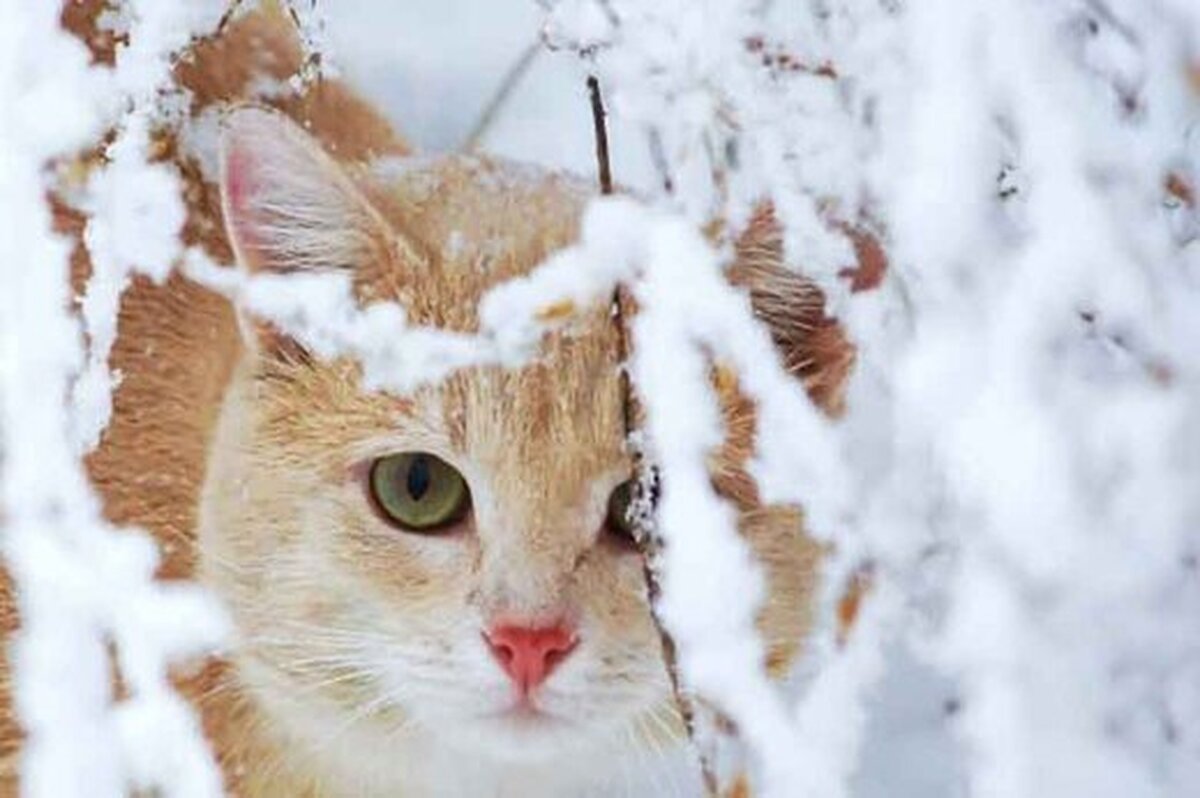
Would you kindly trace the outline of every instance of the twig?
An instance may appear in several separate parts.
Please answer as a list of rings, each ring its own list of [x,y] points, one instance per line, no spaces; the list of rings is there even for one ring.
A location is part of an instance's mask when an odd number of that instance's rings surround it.
[[[599,183],[602,195],[610,195],[613,191],[606,121],[606,114],[601,94],[598,80],[595,75],[588,75],[587,82],[593,119]]]
[[[221,16],[213,34],[214,37],[218,37],[223,34],[233,17],[242,6],[244,0],[231,0],[228,6]]]
[[[630,341],[627,321],[631,314],[632,299],[626,287],[618,285],[612,297],[613,317],[617,328],[619,361],[622,365],[621,376],[623,423],[626,440],[633,442],[632,451],[634,478],[634,496],[633,531],[639,550],[652,618],[658,633],[663,661],[669,679],[673,699],[689,740],[695,750],[707,794],[713,796],[720,794],[715,769],[696,741],[696,715],[694,705],[682,688],[678,670],[676,645],[658,614],[657,608],[661,593],[660,581],[655,565],[659,560],[663,546],[663,541],[655,526],[655,511],[659,495],[658,470],[646,459],[642,446],[637,441],[639,434],[637,423],[640,413],[639,402],[631,382],[627,365],[630,353]],[[599,186],[602,195],[611,195],[613,191],[604,105],[598,80],[593,74],[587,80],[594,125]]]
[[[670,196],[674,190],[674,184],[660,131],[656,128],[650,128],[647,133],[649,151],[652,162],[659,175],[663,191]]]
[[[307,88],[314,84],[320,84],[324,78],[324,70],[323,55],[320,51],[318,44],[314,40],[309,27],[305,24],[295,6],[295,0],[284,0],[284,6],[292,23],[304,55],[303,61],[295,74],[303,87]],[[309,14],[316,12],[317,0],[309,0]]]
[[[489,101],[480,114],[475,124],[461,147],[463,152],[471,152],[477,149],[480,143],[511,96],[532,65],[543,46],[541,40],[536,40],[527,46],[521,53],[518,58],[509,68]]]

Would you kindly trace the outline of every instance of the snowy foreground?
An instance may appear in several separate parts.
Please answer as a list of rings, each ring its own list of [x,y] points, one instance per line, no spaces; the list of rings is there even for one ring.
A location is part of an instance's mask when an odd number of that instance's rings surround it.
[[[696,489],[662,505],[662,534],[691,546],[664,559],[663,617],[680,645],[683,678],[738,724],[754,780],[771,796],[1185,797],[1200,793],[1200,52],[1200,6],[1192,0],[820,0],[770,3],[661,0],[400,3],[344,0],[302,15],[314,45],[422,148],[447,151],[463,144],[506,71],[539,36],[548,43],[479,141],[482,150],[593,175],[595,163],[584,76],[598,74],[608,100],[615,178],[644,197],[595,206],[583,242],[525,284],[496,292],[482,314],[496,357],[519,358],[537,331],[535,310],[557,299],[603,295],[619,280],[636,282],[645,311],[631,372],[647,396],[648,434],[667,479]],[[144,159],[171,53],[217,23],[223,3],[132,0],[122,4],[134,46],[111,74],[94,68],[56,27],[54,3],[0,0],[0,333],[4,550],[18,587],[25,631],[15,653],[17,705],[32,741],[25,765],[30,795],[55,796],[82,774],[105,795],[139,784],[174,794],[215,794],[218,781],[189,711],[168,688],[163,665],[211,648],[225,632],[220,614],[199,591],[165,590],[149,580],[155,557],[143,537],[105,525],[77,461],[106,423],[113,310],[127,275],[180,260],[177,180]],[[774,434],[760,449],[756,474],[768,497],[804,503],[813,533],[833,546],[816,639],[784,697],[753,666],[756,580],[701,472],[712,430],[705,352],[738,366]],[[774,201],[790,258],[821,284],[860,351],[844,419],[828,425],[761,352],[763,339],[719,280],[721,258],[696,231],[715,216],[740,226],[763,198]],[[89,242],[100,276],[90,287],[83,322],[65,316],[67,248],[48,233],[41,164],[87,145],[115,125],[111,162],[90,187],[97,232]],[[844,225],[865,225],[883,240],[890,264],[880,286],[856,292],[842,273],[854,253]],[[872,591],[845,646],[836,641],[836,604],[852,574],[870,572]],[[105,639],[113,640],[131,697],[114,706],[108,695]]]

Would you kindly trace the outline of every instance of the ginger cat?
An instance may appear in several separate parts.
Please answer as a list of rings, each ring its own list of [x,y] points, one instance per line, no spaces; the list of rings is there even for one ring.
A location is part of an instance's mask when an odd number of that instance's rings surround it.
[[[631,464],[624,442],[617,334],[606,306],[591,307],[570,331],[548,335],[541,358],[520,369],[473,368],[405,396],[362,392],[354,361],[321,362],[276,329],[237,314],[224,299],[177,274],[161,287],[139,279],[124,299],[112,365],[123,373],[111,426],[87,464],[112,521],[151,529],[165,549],[164,578],[195,576],[216,592],[233,618],[238,635],[227,655],[179,681],[200,711],[232,794],[247,796],[518,795],[697,792],[649,610],[641,562],[622,515]],[[163,151],[185,174],[190,215],[185,238],[223,261],[258,273],[337,268],[351,272],[360,302],[400,301],[414,323],[471,331],[481,295],[571,242],[591,190],[580,180],[486,157],[405,158],[406,146],[378,115],[340,83],[322,82],[301,93],[256,97],[250,87],[291,74],[302,57],[286,18],[270,9],[241,17],[215,40],[198,44],[177,69],[179,82],[193,92],[192,119],[246,98],[274,104],[235,107],[225,114],[215,174],[174,134],[163,134]],[[722,379],[729,439],[713,457],[713,483],[741,509],[740,530],[767,570],[771,596],[759,616],[772,673],[784,673],[805,635],[819,550],[803,534],[797,508],[763,505],[743,467],[755,435],[753,405]],[[749,288],[759,315],[771,325],[781,356],[823,406],[834,413],[852,354],[812,286],[781,266],[778,229],[764,212],[740,241],[730,276]],[[20,744],[6,697],[2,708],[8,789],[14,784]],[[85,3],[65,20],[104,57]],[[63,205],[59,225],[77,236],[83,219]],[[75,258],[80,281],[88,270],[82,247]]]

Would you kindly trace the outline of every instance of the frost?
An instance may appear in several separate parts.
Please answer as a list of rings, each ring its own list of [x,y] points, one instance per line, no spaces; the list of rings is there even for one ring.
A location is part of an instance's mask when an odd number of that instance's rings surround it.
[[[142,273],[162,283],[180,253],[178,236],[186,219],[179,177],[171,166],[146,163],[150,136],[148,116],[144,112],[131,114],[107,151],[107,163],[90,182],[86,204],[89,214],[84,239],[91,257],[92,271],[80,308],[88,341],[88,363],[74,386],[78,445],[85,450],[95,447],[111,413],[111,394],[115,386],[109,375],[108,358],[116,338],[116,321],[120,298],[134,273]]]

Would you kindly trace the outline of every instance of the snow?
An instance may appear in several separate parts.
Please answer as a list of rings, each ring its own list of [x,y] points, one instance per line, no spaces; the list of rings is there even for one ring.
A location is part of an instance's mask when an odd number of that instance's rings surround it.
[[[551,0],[538,4],[298,4],[307,49],[374,98],[422,148],[449,150],[461,145],[507,67],[540,35],[548,43],[480,143],[483,150],[591,176],[595,160],[583,75],[598,74],[608,106],[615,178],[638,196],[598,199],[587,210],[579,243],[483,299],[480,336],[409,327],[398,305],[355,306],[344,275],[246,276],[179,249],[178,177],[145,161],[148,125],[179,102],[162,96],[172,52],[215,23],[221,3],[126,2],[111,21],[134,41],[112,70],[89,66],[82,48],[54,29],[55,4],[0,0],[0,147],[3,307],[0,319],[5,553],[25,622],[14,652],[18,707],[31,739],[23,766],[29,795],[120,794],[133,785],[179,796],[217,793],[216,776],[189,711],[167,687],[164,665],[220,644],[225,622],[201,592],[151,582],[156,555],[144,534],[107,526],[78,461],[106,426],[116,379],[105,367],[121,290],[135,272],[161,279],[174,264],[305,341],[318,356],[362,359],[365,387],[403,392],[468,364],[528,358],[556,307],[600,300],[625,281],[638,299],[630,371],[645,405],[647,452],[665,476],[659,523],[664,539],[662,617],[679,645],[684,682],[738,723],[756,785],[772,796],[1189,796],[1200,779],[1200,590],[1196,562],[1200,552],[1200,214],[1162,188],[1172,173],[1195,188],[1200,165],[1195,64],[1200,57],[1200,12],[1190,0],[913,0],[826,0],[810,3]],[[804,503],[811,533],[832,545],[810,650],[785,691],[767,682],[752,621],[763,584],[728,507],[712,492],[703,460],[722,432],[708,377],[710,357],[735,369],[769,430],[753,466],[766,496]],[[829,423],[783,373],[744,296],[723,286],[727,249],[698,232],[716,218],[735,230],[767,198],[785,227],[786,253],[822,286],[859,349],[844,419]],[[89,144],[109,125],[119,132],[82,195],[95,270],[77,319],[67,314],[67,245],[50,234],[41,163]],[[852,259],[844,224],[866,220],[882,231],[890,268],[879,289],[853,294],[839,273]],[[847,642],[836,641],[836,603],[848,578],[869,565],[874,586]],[[105,641],[113,642],[132,697],[112,704]],[[184,146],[212,154],[213,119],[190,130]]]
[[[379,302],[360,309],[353,300],[350,276],[344,273],[304,273],[293,275],[259,274],[253,276],[211,263],[202,252],[190,250],[184,272],[193,279],[225,295],[253,317],[269,321],[299,340],[319,358],[330,360],[340,357],[357,358],[363,365],[362,388],[367,391],[387,390],[400,394],[409,393],[422,384],[441,379],[458,369],[497,361],[496,346],[485,338],[432,328],[409,327],[404,309],[394,302]]]
[[[86,377],[71,404],[71,385],[111,344],[115,301],[129,269],[142,265],[158,270],[175,246],[179,201],[163,174],[145,165],[139,113],[166,75],[166,55],[198,29],[201,4],[190,4],[191,14],[158,6],[134,9],[130,31],[141,44],[112,72],[89,66],[83,47],[58,29],[56,5],[7,2],[0,10],[7,23],[0,37],[0,102],[8,109],[0,125],[3,182],[0,200],[4,308],[0,320],[3,349],[3,492],[4,554],[15,585],[23,625],[11,647],[15,704],[27,735],[22,754],[22,790],[29,795],[122,795],[132,788],[198,796],[219,794],[220,779],[190,708],[174,695],[165,674],[166,664],[214,647],[226,633],[224,616],[208,596],[191,587],[154,582],[158,553],[144,532],[112,529],[102,517],[77,455],[105,425],[109,404],[106,375]],[[94,231],[106,276],[86,297],[84,325],[68,314],[69,244],[52,235],[41,165],[91,143],[125,106],[132,109],[114,146],[114,167],[101,179],[101,195],[139,199],[127,205],[106,207]],[[130,697],[112,703],[108,644],[115,652]],[[81,332],[95,334],[85,355]],[[161,226],[165,239],[141,228]],[[165,197],[158,209],[143,202]]]

